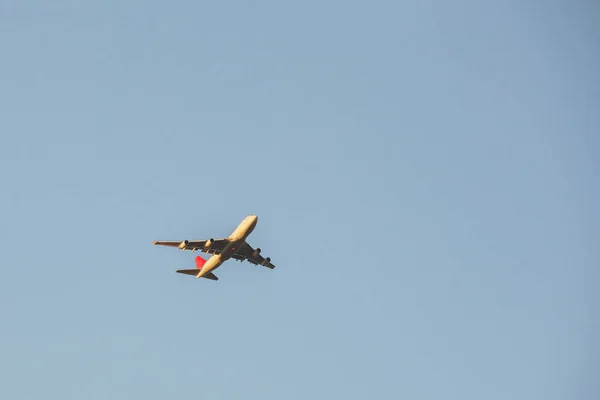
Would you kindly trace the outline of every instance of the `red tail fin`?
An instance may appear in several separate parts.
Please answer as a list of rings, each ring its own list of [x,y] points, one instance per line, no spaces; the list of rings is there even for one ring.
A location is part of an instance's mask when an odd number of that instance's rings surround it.
[[[195,260],[196,262],[196,268],[198,269],[202,269],[203,266],[206,262],[207,261],[200,256],[197,256]]]

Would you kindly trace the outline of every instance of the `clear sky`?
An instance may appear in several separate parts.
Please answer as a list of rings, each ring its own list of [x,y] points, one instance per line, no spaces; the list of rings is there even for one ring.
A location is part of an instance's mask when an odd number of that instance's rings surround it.
[[[1,399],[499,399],[596,399],[600,397],[597,295],[600,225],[599,196],[600,102],[600,7],[592,1],[299,1],[3,1],[0,5],[0,393]],[[249,240],[278,266],[275,270],[230,261],[217,270],[218,282],[176,274],[175,269],[194,267],[194,253],[152,246],[151,241],[226,237],[246,215],[258,214],[258,225]]]

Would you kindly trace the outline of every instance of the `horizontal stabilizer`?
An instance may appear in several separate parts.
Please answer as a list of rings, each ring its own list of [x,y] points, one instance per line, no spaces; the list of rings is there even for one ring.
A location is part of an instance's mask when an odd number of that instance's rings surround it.
[[[178,273],[195,276],[199,273],[199,269],[186,269],[184,270],[177,270],[176,272]],[[210,272],[200,277],[212,280],[218,280],[218,277],[211,272]]]

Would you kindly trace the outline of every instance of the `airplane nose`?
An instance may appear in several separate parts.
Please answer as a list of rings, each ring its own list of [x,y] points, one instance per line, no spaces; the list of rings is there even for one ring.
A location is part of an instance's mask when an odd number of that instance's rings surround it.
[[[256,226],[257,222],[257,218],[258,219],[256,215],[250,215],[249,218],[250,225],[252,228],[252,229]]]

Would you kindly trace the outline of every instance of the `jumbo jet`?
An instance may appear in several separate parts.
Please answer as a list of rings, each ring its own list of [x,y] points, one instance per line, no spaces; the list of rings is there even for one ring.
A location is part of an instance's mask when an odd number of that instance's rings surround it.
[[[153,245],[160,245],[174,247],[182,250],[201,251],[208,254],[213,254],[207,261],[200,256],[196,256],[196,269],[188,269],[179,270],[175,271],[182,274],[193,275],[197,278],[201,277],[216,281],[218,278],[212,271],[219,267],[224,262],[230,258],[233,258],[241,262],[245,260],[253,264],[264,266],[271,269],[275,268],[270,258],[263,258],[260,254],[262,249],[258,248],[254,249],[246,242],[247,238],[254,229],[258,219],[256,215],[248,215],[227,238],[220,239],[198,240],[190,241],[186,240],[182,241],[153,241]]]

